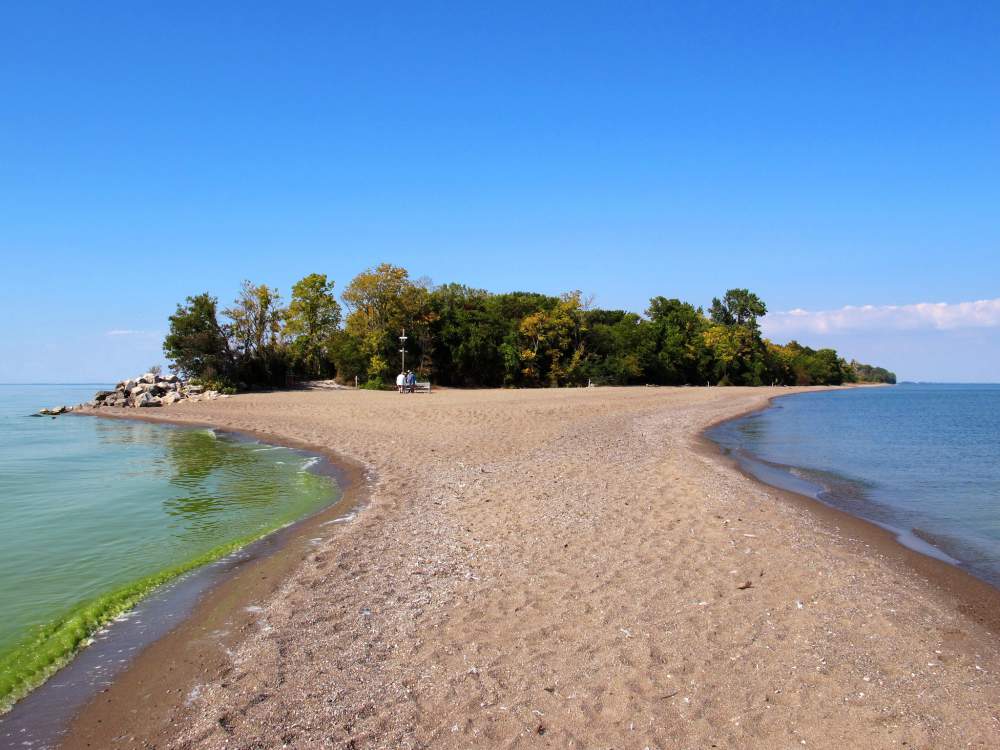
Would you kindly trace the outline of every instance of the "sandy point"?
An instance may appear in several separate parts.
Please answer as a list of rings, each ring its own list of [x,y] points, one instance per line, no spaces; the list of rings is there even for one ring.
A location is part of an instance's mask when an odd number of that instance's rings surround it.
[[[1000,657],[997,634],[997,591],[945,566],[901,550],[876,529],[755,483],[703,445],[699,432],[714,422],[765,406],[769,398],[808,389],[688,388],[600,388],[526,391],[440,391],[430,395],[339,391],[302,391],[242,395],[213,403],[179,404],[145,417],[219,426],[335,453],[355,469],[370,503],[352,522],[307,527],[274,569],[248,568],[244,582],[212,594],[189,622],[138,657],[126,674],[88,706],[72,726],[65,747],[245,748],[295,747],[382,748],[561,747],[591,748],[996,747],[1000,733]]]

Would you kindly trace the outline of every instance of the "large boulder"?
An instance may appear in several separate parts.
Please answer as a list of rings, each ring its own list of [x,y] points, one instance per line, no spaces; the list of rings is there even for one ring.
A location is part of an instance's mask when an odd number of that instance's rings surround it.
[[[205,390],[204,386],[200,385],[189,385],[184,387],[184,391],[189,394],[195,394],[195,395],[203,393]]]
[[[163,377],[163,381],[170,383],[178,383],[180,379],[176,374],[171,373]]]
[[[148,392],[143,392],[133,399],[133,408],[152,407],[156,407],[161,406],[161,400]]]
[[[163,406],[171,405],[179,401],[183,400],[183,396],[179,393],[175,391],[169,391],[160,399]]]
[[[151,372],[147,372],[140,377],[139,380],[144,383],[151,384],[155,384],[157,380],[157,376]]]

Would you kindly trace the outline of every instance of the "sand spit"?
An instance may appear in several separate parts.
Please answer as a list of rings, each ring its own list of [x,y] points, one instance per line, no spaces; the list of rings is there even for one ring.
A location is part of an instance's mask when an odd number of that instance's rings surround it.
[[[429,396],[347,391],[315,391],[245,395],[210,403],[182,404],[147,417],[205,423],[336,451],[367,468],[370,506],[350,522],[310,528],[289,573],[263,599],[229,598],[236,638],[210,657],[189,658],[187,672],[143,654],[128,671],[145,675],[145,681],[120,680],[91,705],[76,722],[65,747],[250,748],[372,748],[565,747],[588,748],[995,747],[1000,736],[1000,640],[995,629],[997,592],[939,564],[907,564],[912,556],[862,524],[790,499],[743,476],[705,448],[697,434],[710,423],[765,405],[767,398],[792,389],[601,389],[550,391],[441,391]]]

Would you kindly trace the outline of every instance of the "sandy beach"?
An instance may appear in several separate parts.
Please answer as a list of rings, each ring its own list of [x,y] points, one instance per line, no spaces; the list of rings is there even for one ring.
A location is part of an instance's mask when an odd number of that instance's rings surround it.
[[[281,552],[253,563],[204,601],[189,621],[138,657],[126,673],[87,707],[72,726],[65,748],[469,748],[560,747],[589,748],[996,747],[1000,736],[1000,594],[956,569],[905,550],[876,527],[748,479],[699,436],[709,424],[766,406],[768,398],[808,388],[601,388],[566,390],[438,391],[428,396],[356,391],[305,391],[251,394],[142,412],[144,418],[212,425],[331,453],[345,466],[348,494],[365,508],[347,523],[313,518]]]

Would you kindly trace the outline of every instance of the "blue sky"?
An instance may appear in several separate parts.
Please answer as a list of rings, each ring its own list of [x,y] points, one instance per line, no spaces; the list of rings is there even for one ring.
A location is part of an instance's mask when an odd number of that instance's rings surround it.
[[[732,285],[752,288],[777,312],[765,326],[774,339],[836,346],[844,355],[886,365],[907,379],[1000,380],[1000,4],[993,3],[505,3],[473,9],[472,4],[194,3],[63,3],[6,3],[0,12],[0,310],[7,324],[0,340],[0,382],[113,380],[157,362],[166,317],[184,296],[207,290],[228,303],[244,278],[276,285],[284,294],[306,272],[325,272],[342,286],[364,268],[389,260],[436,282],[457,281],[493,290],[585,291],[601,305],[642,311],[652,295],[677,296],[703,305]]]

